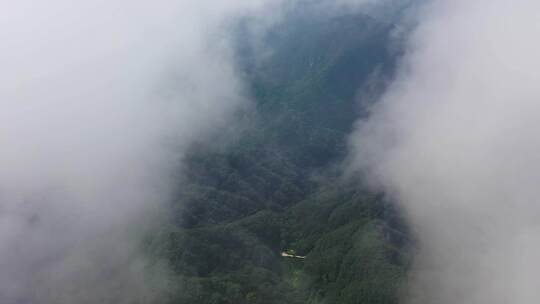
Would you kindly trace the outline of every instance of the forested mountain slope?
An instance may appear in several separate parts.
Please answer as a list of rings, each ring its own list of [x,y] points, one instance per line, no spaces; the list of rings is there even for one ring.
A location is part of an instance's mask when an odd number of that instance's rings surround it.
[[[248,121],[248,125],[234,141],[221,145],[202,144],[194,148],[187,160],[186,176],[180,180],[177,194],[172,205],[171,224],[151,239],[149,245],[153,252],[170,264],[178,281],[170,299],[172,303],[371,303],[396,303],[396,294],[408,264],[406,230],[392,204],[361,187],[361,181],[344,181],[336,168],[346,153],[346,141],[356,119],[363,114],[361,104],[366,92],[375,94],[380,83],[372,80],[391,76],[396,55],[388,47],[394,25],[359,13],[335,16],[308,14],[300,10],[291,10],[284,23],[274,28],[262,38],[272,51],[268,57],[258,58],[256,50],[246,43],[239,45],[239,61],[256,102],[255,109],[239,114],[239,118]],[[281,257],[283,251],[306,258]]]

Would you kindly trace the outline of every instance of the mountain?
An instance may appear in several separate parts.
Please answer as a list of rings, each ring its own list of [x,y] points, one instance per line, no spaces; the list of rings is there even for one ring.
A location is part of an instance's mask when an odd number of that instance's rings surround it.
[[[379,19],[357,12],[336,15],[313,11],[300,6],[290,11],[283,22],[275,26],[264,35],[261,42],[271,51],[265,56],[260,56],[257,47],[249,42],[250,20],[238,24],[238,59],[256,106],[237,114],[245,126],[232,142],[202,143],[194,148],[186,160],[185,176],[178,181],[178,190],[171,206],[170,223],[147,240],[151,253],[170,265],[176,279],[169,299],[171,303],[223,304],[304,303],[397,303],[397,294],[409,263],[407,229],[394,205],[379,194],[370,192],[359,179],[348,180],[341,177],[339,166],[347,151],[347,136],[353,129],[354,121],[366,114],[362,106],[381,90],[394,69],[397,52],[391,49],[394,25],[386,19]]]

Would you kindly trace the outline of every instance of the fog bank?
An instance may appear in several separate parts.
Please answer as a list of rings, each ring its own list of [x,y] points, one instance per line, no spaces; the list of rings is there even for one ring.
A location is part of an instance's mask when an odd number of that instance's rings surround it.
[[[229,42],[229,27],[234,18],[244,16],[263,16],[270,8],[279,6],[279,1],[228,0],[214,1],[159,0],[155,1],[100,0],[75,2],[64,0],[36,1],[23,0],[0,4],[0,67],[0,196],[0,303],[160,303],[167,276],[160,273],[163,269],[152,266],[138,248],[145,225],[168,198],[171,176],[189,145],[226,126],[237,109],[247,104],[247,94],[235,67],[232,47]]]
[[[538,203],[540,175],[540,86],[540,42],[536,38],[540,33],[540,2],[525,0],[510,1],[498,0],[434,0],[424,6],[418,17],[419,23],[409,39],[407,50],[395,79],[379,102],[372,108],[370,118],[358,123],[356,132],[351,136],[352,151],[349,165],[365,173],[374,184],[402,205],[419,245],[404,303],[524,303],[540,302],[540,291],[537,287],[537,271],[540,267],[540,207]]]

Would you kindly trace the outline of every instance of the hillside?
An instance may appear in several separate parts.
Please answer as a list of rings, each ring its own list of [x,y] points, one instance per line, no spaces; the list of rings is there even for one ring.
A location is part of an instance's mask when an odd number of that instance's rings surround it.
[[[388,50],[393,25],[359,13],[336,16],[309,14],[297,8],[291,11],[283,24],[276,26],[262,39],[272,50],[271,55],[261,59],[248,43],[239,45],[239,64],[243,67],[256,103],[254,110],[237,114],[247,125],[233,142],[211,145],[202,143],[193,149],[186,162],[186,177],[180,180],[168,227],[161,230],[150,242],[154,254],[168,261],[177,277],[176,288],[170,303],[230,304],[255,303],[396,303],[396,294],[408,265],[406,228],[402,223],[394,206],[378,194],[367,191],[359,180],[345,180],[340,177],[339,164],[346,152],[347,135],[351,132],[355,120],[364,114],[361,104],[369,101],[365,96],[376,93],[384,83],[372,80],[391,76],[396,55]],[[307,257],[303,259],[283,257],[282,252]]]

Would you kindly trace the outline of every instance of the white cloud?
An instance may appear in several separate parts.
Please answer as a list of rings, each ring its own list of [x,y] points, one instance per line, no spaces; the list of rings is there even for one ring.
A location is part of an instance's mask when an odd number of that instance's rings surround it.
[[[205,1],[166,0],[148,1],[105,0],[83,1],[54,0],[40,1],[21,0],[0,3],[0,67],[0,251],[0,303],[106,303],[159,302],[145,278],[144,259],[136,250],[137,240],[133,226],[146,218],[148,212],[168,198],[169,174],[192,141],[213,132],[227,124],[232,113],[246,103],[245,91],[235,68],[227,31],[230,19],[238,16],[264,14],[269,6],[280,2],[239,0]]]
[[[351,138],[353,153],[351,158],[357,169],[366,170],[374,180],[404,206],[412,226],[420,242],[420,250],[413,266],[410,301],[416,303],[534,303],[540,299],[536,281],[536,270],[540,265],[536,257],[540,254],[539,188],[540,174],[540,102],[540,74],[540,44],[536,38],[540,33],[540,4],[534,1],[473,0],[438,0],[426,5],[419,17],[419,25],[410,38],[408,50],[396,79],[374,109],[370,118],[358,124],[358,128]]]

